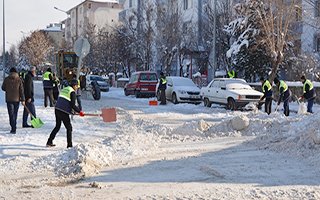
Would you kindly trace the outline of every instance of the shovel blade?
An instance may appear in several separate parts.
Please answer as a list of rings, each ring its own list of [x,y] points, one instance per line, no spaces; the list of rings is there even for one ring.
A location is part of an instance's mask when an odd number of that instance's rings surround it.
[[[31,125],[35,128],[41,128],[44,124],[40,118],[35,118],[34,116],[31,121]]]
[[[103,108],[102,111],[102,117],[104,122],[113,122],[117,121],[116,113],[116,109],[114,108]]]

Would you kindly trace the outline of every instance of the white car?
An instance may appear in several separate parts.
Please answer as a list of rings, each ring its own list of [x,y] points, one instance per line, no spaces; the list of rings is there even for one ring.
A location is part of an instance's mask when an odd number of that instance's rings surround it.
[[[211,107],[212,103],[222,104],[227,106],[227,109],[234,110],[245,106],[251,102],[258,103],[260,99],[263,95],[263,93],[253,89],[246,81],[242,79],[232,78],[218,78],[213,80],[205,87],[201,88],[201,95],[203,100],[206,107]],[[259,108],[263,102],[260,102]]]
[[[184,102],[187,103],[191,103],[200,104],[202,101],[200,94],[200,90],[194,83],[191,79],[182,77],[169,76],[165,78],[167,79],[167,80],[166,99],[170,100],[175,104]],[[160,101],[160,92],[158,89],[159,82],[156,88],[158,101],[159,99]]]
[[[103,91],[108,92],[109,90],[109,85],[107,81],[102,77],[98,75],[87,75],[86,78],[86,84],[87,86],[91,85],[91,82],[96,81],[99,86],[100,90]]]

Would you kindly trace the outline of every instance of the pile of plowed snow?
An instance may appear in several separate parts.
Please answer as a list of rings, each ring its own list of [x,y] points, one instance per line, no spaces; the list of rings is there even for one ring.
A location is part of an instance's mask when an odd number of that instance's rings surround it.
[[[103,167],[110,165],[112,162],[112,156],[109,149],[105,146],[100,144],[80,144],[72,148],[68,149],[56,154],[54,154],[44,157],[39,158],[32,162],[34,169],[41,169],[41,167],[50,168],[48,169],[53,169],[57,176],[70,176],[79,177],[91,175],[99,171]]]
[[[250,143],[260,147],[260,148],[273,150],[279,152],[289,153],[291,155],[295,157],[306,158],[312,163],[316,165],[320,165],[320,124],[319,122],[320,114],[312,114],[310,115],[305,115],[295,118],[291,121],[283,121],[277,126],[271,126],[269,130],[263,135],[250,142]]]

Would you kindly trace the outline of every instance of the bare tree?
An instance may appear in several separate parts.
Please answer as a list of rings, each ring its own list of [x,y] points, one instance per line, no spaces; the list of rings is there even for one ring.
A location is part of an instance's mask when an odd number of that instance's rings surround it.
[[[271,65],[272,69],[269,78],[270,81],[273,81],[276,76],[279,67],[284,59],[284,54],[287,47],[288,49],[288,42],[292,36],[292,32],[290,32],[291,25],[295,22],[297,14],[297,8],[300,8],[298,0],[285,1],[279,0],[275,0],[255,1],[251,0],[252,4],[259,4],[257,11],[258,20],[260,20],[263,27],[262,31],[264,32],[264,38],[259,41],[267,48],[268,53],[271,58]]]
[[[30,36],[27,37],[23,39],[20,43],[18,48],[19,50],[19,54],[25,56],[30,63],[31,65],[38,66],[44,62],[45,62],[49,54],[52,50],[53,46],[49,38],[41,31],[33,31]]]

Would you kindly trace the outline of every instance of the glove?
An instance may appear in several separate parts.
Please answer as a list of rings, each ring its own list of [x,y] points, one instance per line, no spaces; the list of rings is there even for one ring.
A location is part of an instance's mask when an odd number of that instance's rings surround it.
[[[80,111],[79,115],[82,117],[86,116],[84,115],[86,114],[82,111]]]

